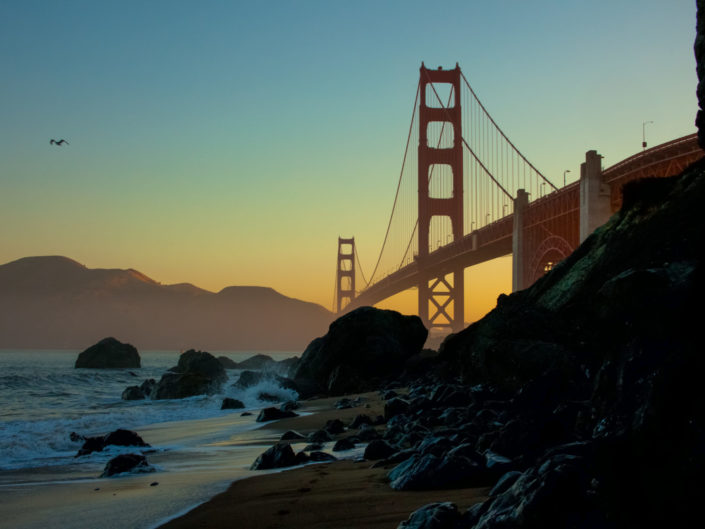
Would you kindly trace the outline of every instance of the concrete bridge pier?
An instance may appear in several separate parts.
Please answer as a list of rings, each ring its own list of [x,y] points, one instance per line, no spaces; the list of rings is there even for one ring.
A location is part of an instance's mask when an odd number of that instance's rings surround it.
[[[611,191],[609,184],[603,183],[602,176],[601,161],[602,157],[595,150],[591,150],[586,153],[586,159],[580,168],[580,187],[579,242],[581,243],[597,228],[607,222],[612,214],[610,201]]]
[[[529,204],[529,194],[523,189],[519,189],[514,200],[513,227],[512,236],[512,293],[526,288],[525,268],[524,264],[527,257],[525,254],[524,234],[525,214]]]

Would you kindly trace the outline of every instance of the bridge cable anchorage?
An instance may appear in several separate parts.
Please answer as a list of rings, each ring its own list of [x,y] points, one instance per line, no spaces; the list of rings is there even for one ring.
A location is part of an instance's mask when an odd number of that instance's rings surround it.
[[[420,91],[420,82],[417,86],[417,88],[408,135],[401,169],[399,177],[392,210],[379,256],[372,273],[370,277],[370,282],[372,281],[378,269],[388,238],[401,186],[401,184],[407,157],[408,149],[410,143],[414,120],[415,120],[417,104]],[[365,289],[371,284],[366,281]]]
[[[467,80],[462,71],[461,70],[460,75],[475,100],[497,130],[521,158],[547,183],[555,190],[559,189],[534,166],[512,142],[497,124],[479,99]]]
[[[461,140],[465,146],[469,151],[480,166],[492,180],[505,194],[509,199],[513,200],[514,198],[491,173],[474,152],[467,142],[464,137],[461,136]],[[442,101],[433,83],[427,73],[425,72],[428,82],[432,89],[439,103],[449,117],[451,117],[448,111],[447,107],[444,106]]]

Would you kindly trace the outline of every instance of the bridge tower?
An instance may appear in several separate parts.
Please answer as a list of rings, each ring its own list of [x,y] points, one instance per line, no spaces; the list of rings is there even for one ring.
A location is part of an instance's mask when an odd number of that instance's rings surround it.
[[[424,262],[429,256],[429,233],[432,218],[436,216],[450,217],[453,241],[463,238],[463,162],[460,87],[461,73],[458,64],[453,70],[429,70],[422,64],[420,70],[420,85],[418,165],[418,225],[419,247],[418,263],[420,271],[426,269]],[[418,299],[418,313],[426,327],[450,328],[456,333],[464,328],[464,271],[461,265],[452,265],[420,276]],[[450,196],[430,197],[430,180],[433,176],[433,165],[447,165],[452,172],[452,191]],[[441,148],[437,145],[429,145],[428,129],[431,122],[440,122],[453,129],[453,146]],[[427,106],[427,100],[438,101],[435,85],[445,83],[451,85],[453,95],[452,102],[447,108],[444,102],[439,102],[438,106]]]
[[[337,270],[336,277],[336,312],[340,313],[342,308],[350,303],[355,297],[355,242],[354,238],[343,238],[339,237],[338,242]],[[347,304],[342,302],[347,299]]]

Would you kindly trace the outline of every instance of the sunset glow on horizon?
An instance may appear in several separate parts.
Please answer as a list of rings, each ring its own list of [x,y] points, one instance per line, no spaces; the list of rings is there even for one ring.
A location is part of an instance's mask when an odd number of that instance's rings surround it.
[[[354,237],[364,272],[371,272],[381,246],[394,197],[421,64],[451,68],[458,63],[494,119],[529,160],[558,185],[577,180],[586,150],[597,149],[607,167],[641,150],[643,132],[650,147],[694,132],[696,75],[692,47],[695,34],[695,0],[597,2],[449,2],[433,7],[421,2],[210,2],[202,7],[187,1],[100,3],[79,0],[60,3],[0,0],[0,57],[5,70],[0,92],[3,108],[0,143],[0,265],[26,256],[63,255],[92,268],[133,268],[164,284],[187,282],[214,292],[231,285],[269,286],[288,296],[332,307],[338,237]],[[511,290],[511,256],[466,270],[466,321],[475,321],[494,305],[498,294]],[[415,291],[407,291],[378,306],[415,313]],[[66,138],[70,145],[49,145],[50,138]]]

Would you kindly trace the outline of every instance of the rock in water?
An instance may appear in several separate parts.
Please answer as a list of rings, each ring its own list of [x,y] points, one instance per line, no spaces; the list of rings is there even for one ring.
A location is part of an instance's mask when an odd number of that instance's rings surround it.
[[[244,403],[237,399],[226,397],[223,401],[221,406],[221,410],[230,409],[241,409],[245,407]]]
[[[114,338],[108,337],[88,348],[79,354],[75,363],[75,368],[137,368],[141,367],[141,362],[140,357],[136,348],[130,344],[120,342]]]
[[[150,465],[144,455],[136,454],[122,454],[110,460],[106,465],[103,472],[100,477],[109,477],[126,472],[152,472],[156,469]]]
[[[227,379],[227,375],[223,366],[218,360],[209,353],[201,351],[189,350],[181,355],[177,366],[170,371],[164,374],[152,392],[152,399],[169,399],[190,397],[196,395],[216,393]]]
[[[107,445],[125,446],[150,447],[136,432],[129,430],[119,429],[102,436],[90,437],[84,438],[84,444],[75,457],[89,454],[96,451],[102,451]],[[74,440],[74,434],[72,433],[71,439]],[[75,439],[78,440],[79,436],[76,435]]]
[[[123,392],[121,396],[122,400],[141,400],[146,398],[145,395],[139,386],[128,386]]]
[[[263,370],[276,365],[276,361],[271,357],[267,355],[261,354],[257,354],[243,361],[238,364],[238,369],[248,370]]]
[[[296,417],[299,415],[292,411],[283,411],[274,407],[267,407],[269,408],[262,409],[255,422],[265,422],[287,418]]]
[[[332,323],[327,334],[312,341],[303,354],[295,371],[294,380],[305,396],[323,392],[337,395],[375,389],[380,380],[397,375],[401,372],[407,359],[420,352],[428,333],[418,316],[405,316],[395,311],[378,309],[371,307],[361,307],[342,316]]]

